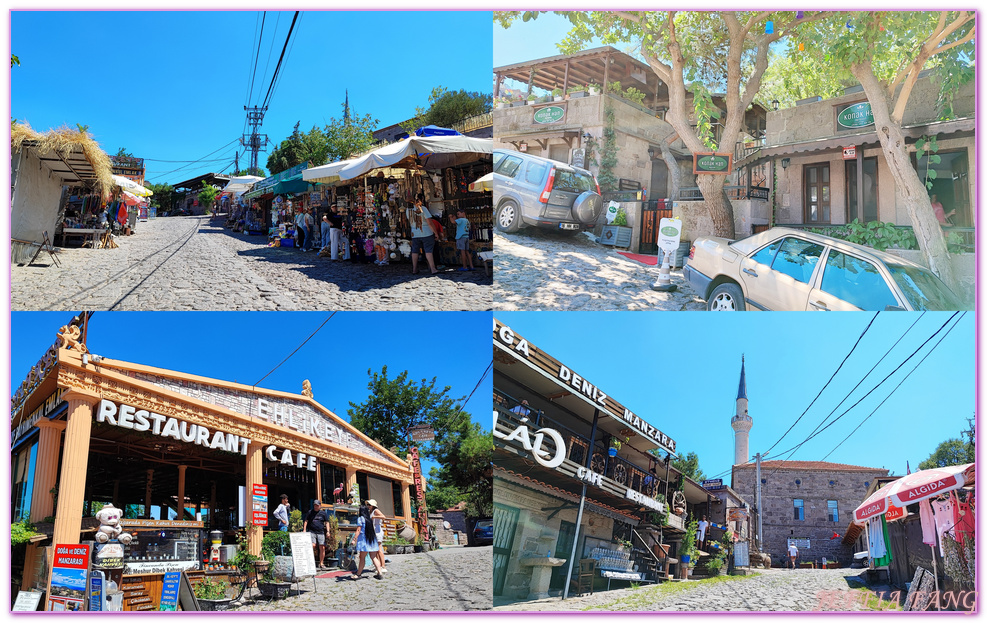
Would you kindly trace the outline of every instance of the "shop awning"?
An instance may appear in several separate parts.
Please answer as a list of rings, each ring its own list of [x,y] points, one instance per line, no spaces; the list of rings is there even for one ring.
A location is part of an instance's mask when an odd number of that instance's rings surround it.
[[[339,171],[338,175],[341,180],[353,179],[376,169],[391,167],[400,168],[440,168],[464,163],[476,159],[478,155],[493,153],[493,140],[463,136],[445,136],[419,137],[415,136],[387,145],[359,158]]]
[[[234,194],[244,192],[252,188],[255,183],[263,178],[259,176],[239,176],[231,178],[230,182],[223,188],[223,192],[234,193]]]
[[[328,184],[340,181],[338,172],[356,161],[360,158],[352,158],[308,169],[302,172],[302,178],[310,183],[321,183]]]
[[[122,189],[134,195],[142,197],[152,196],[153,192],[136,182],[125,177],[113,174],[115,175],[112,175],[113,183]]]

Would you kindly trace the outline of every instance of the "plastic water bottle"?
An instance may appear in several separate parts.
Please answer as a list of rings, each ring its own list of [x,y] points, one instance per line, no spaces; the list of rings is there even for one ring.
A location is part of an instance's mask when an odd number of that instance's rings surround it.
[[[551,550],[548,550],[546,556],[547,558],[551,558]]]

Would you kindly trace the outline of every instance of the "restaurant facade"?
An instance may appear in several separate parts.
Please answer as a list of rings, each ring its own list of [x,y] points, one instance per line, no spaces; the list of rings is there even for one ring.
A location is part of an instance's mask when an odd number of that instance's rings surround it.
[[[627,586],[629,582],[655,582],[670,572],[665,558],[673,559],[685,533],[686,517],[708,504],[711,496],[693,481],[680,474],[652,449],[674,458],[675,441],[645,419],[626,408],[604,390],[543,351],[495,318],[493,322],[494,426],[494,605]]]
[[[317,402],[307,380],[300,395],[264,389],[106,358],[89,352],[80,339],[80,327],[71,325],[61,328],[56,342],[42,357],[13,397],[11,426],[12,498],[11,522],[28,519],[40,532],[12,561],[13,575],[21,590],[46,590],[46,555],[52,544],[71,545],[92,542],[100,524],[95,513],[108,504],[123,510],[122,529],[133,536],[112,572],[124,589],[123,610],[157,609],[154,593],[126,592],[128,585],[145,587],[159,582],[165,573],[228,565],[240,536],[245,536],[249,553],[259,555],[264,531],[277,528],[273,513],[281,494],[287,494],[292,507],[306,512],[317,498],[339,516],[341,536],[356,530],[348,521],[360,499],[375,498],[386,517],[386,530],[390,535],[399,521],[412,525],[411,487],[414,479],[409,465]]]

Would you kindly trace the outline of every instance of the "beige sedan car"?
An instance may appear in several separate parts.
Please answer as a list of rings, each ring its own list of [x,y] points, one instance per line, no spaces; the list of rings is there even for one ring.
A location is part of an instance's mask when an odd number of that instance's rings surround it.
[[[955,294],[927,268],[882,251],[805,231],[778,227],[738,241],[712,237],[699,238],[693,244],[684,273],[688,281],[705,300],[709,311],[773,310],[782,311],[816,310],[821,311],[854,310],[877,311],[891,310],[928,311],[959,310],[961,305]]]

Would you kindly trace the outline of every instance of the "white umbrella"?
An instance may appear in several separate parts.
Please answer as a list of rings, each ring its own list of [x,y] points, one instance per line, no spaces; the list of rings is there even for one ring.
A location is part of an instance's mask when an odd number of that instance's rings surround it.
[[[469,191],[474,192],[479,192],[492,191],[493,185],[493,173],[491,172],[477,179],[468,186]]]
[[[448,154],[453,156],[455,161],[460,155],[470,159],[476,154],[492,154],[493,140],[456,135],[452,136],[412,137],[385,146],[357,159],[337,172],[341,180],[353,179],[375,169],[398,166],[409,167],[423,159],[427,160],[432,154]],[[455,164],[454,160],[445,164]]]
[[[135,195],[142,197],[151,196],[153,192],[136,182],[125,177],[113,174],[115,175],[112,175],[113,183],[123,189]]]
[[[357,161],[360,158],[352,158],[312,168],[306,169],[302,171],[302,179],[311,183],[331,183],[341,181],[338,174],[340,170]]]

